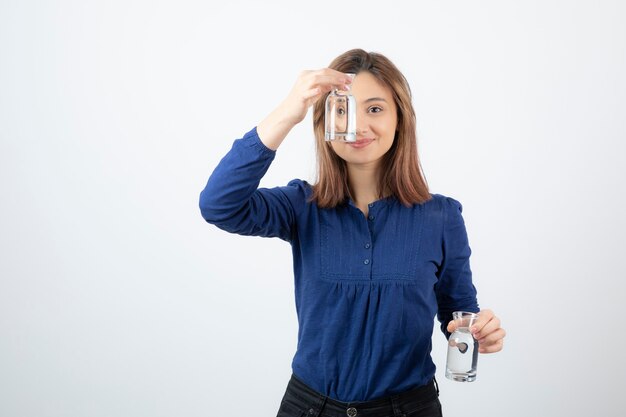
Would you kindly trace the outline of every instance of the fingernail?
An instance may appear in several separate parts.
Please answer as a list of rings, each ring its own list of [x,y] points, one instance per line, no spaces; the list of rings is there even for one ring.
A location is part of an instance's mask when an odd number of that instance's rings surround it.
[[[351,85],[344,85],[344,89],[345,91],[349,91],[351,87],[349,86]]]

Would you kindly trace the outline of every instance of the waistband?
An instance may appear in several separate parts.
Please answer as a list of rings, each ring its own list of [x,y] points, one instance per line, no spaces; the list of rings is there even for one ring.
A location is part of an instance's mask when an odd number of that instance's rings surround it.
[[[292,374],[285,396],[289,395],[296,401],[307,417],[378,417],[401,416],[422,408],[432,402],[436,402],[436,406],[440,407],[438,400],[439,391],[437,382],[434,378],[427,384],[395,395],[365,402],[343,402],[332,399],[314,390]]]

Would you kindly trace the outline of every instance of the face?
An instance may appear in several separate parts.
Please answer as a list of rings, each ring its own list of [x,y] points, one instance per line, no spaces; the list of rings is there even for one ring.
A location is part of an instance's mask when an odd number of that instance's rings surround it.
[[[394,140],[397,124],[397,118],[396,107],[391,90],[380,82],[370,72],[360,72],[354,79],[351,86],[351,92],[357,102],[356,109],[357,141],[352,143],[337,141],[330,142],[333,149],[348,165],[357,165],[377,167],[381,159],[391,147]]]

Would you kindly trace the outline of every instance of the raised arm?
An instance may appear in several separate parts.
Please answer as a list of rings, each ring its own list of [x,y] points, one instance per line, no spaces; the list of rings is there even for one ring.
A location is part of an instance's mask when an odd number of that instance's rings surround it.
[[[335,87],[347,90],[352,79],[344,74],[335,70],[326,68],[320,70],[304,71],[300,74],[290,93],[280,105],[258,125],[257,130],[262,141],[269,149],[276,150],[293,127],[304,119],[309,108],[325,94]]]
[[[206,221],[232,233],[269,237],[279,237],[285,240],[291,240],[296,214],[296,205],[302,202],[304,193],[302,182],[292,181],[287,187],[265,188],[258,189],[260,181],[268,169],[275,156],[276,151],[291,129],[305,117],[309,107],[313,104],[326,92],[336,86],[344,89],[351,82],[351,78],[340,72],[330,69],[324,69],[315,71],[305,71],[300,74],[292,90],[284,101],[254,129],[241,138],[235,141],[231,149],[214,170],[200,196],[200,207],[202,215]]]

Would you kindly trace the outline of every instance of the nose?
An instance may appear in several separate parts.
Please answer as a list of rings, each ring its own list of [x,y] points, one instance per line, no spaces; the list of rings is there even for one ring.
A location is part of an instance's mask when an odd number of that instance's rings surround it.
[[[363,122],[360,122],[357,118],[357,122],[356,131],[357,135],[362,136],[366,135],[369,132],[367,124]]]
[[[365,110],[365,109],[361,110],[358,106],[357,108],[356,123],[356,131],[357,135],[362,137],[367,136],[370,132],[369,120],[369,116]]]

